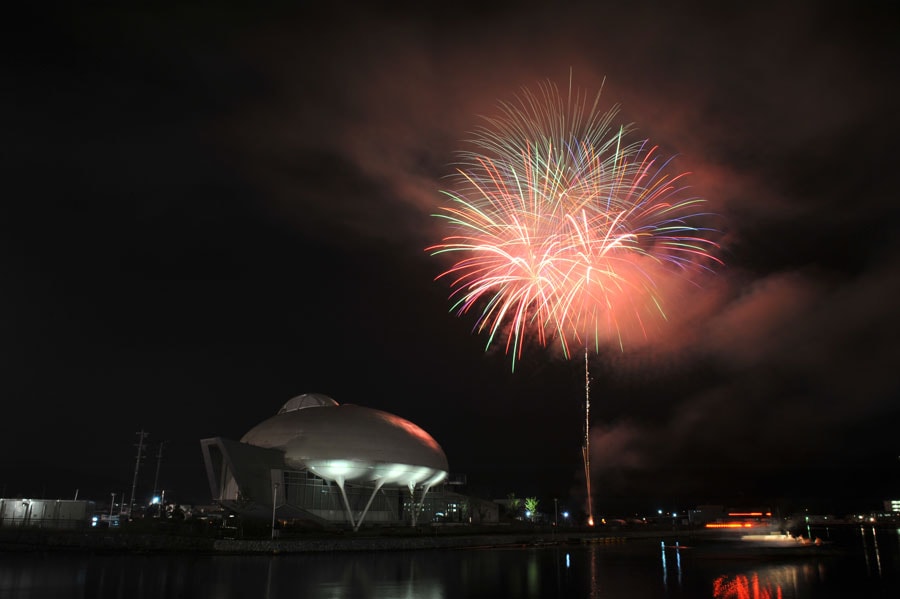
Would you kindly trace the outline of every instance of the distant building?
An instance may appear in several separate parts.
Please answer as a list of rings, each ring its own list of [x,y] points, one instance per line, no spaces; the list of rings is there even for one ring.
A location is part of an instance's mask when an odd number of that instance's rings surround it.
[[[895,499],[891,500],[884,500],[884,507],[885,511],[894,514],[900,514],[900,499]]]
[[[69,529],[86,528],[90,526],[94,510],[94,501],[75,500],[16,498],[0,498],[0,528],[30,528]]]
[[[200,440],[213,500],[227,509],[244,515],[330,524],[348,524],[356,530],[365,522],[394,525],[404,523],[414,525],[420,522],[470,522],[480,519],[497,521],[496,511],[493,515],[464,495],[448,490],[444,485],[448,475],[448,462],[443,450],[430,435],[414,423],[386,412],[349,404],[342,405],[323,394],[304,394],[290,400],[273,416],[253,428],[238,441],[218,437]]]
[[[727,511],[723,505],[699,505],[688,512],[688,518],[691,525],[698,526],[705,526],[707,523],[721,521],[727,518]]]

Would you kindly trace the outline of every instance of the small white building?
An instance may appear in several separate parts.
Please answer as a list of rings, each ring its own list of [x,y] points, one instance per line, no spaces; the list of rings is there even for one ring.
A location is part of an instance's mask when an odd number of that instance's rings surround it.
[[[94,507],[94,501],[76,500],[17,498],[0,498],[0,527],[25,527],[55,529],[62,529],[85,528],[89,526],[93,515]]]

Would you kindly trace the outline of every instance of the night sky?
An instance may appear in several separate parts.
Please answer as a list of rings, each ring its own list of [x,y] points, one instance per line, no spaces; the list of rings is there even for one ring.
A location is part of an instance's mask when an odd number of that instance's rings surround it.
[[[285,3],[247,9],[223,3],[142,9],[48,9],[7,19],[2,40],[0,294],[0,496],[92,497],[130,493],[138,430],[150,431],[137,494],[150,494],[161,440],[160,488],[184,503],[210,502],[198,440],[215,436],[238,438],[296,394],[311,392],[400,415],[422,426],[443,446],[454,474],[467,474],[470,492],[489,498],[533,495],[577,508],[583,492],[581,457],[583,362],[530,346],[514,374],[503,351],[484,351],[486,338],[473,333],[474,318],[451,315],[447,282],[433,280],[449,264],[423,250],[444,235],[435,213],[457,150],[498,102],[547,80],[601,94],[605,107],[622,104],[620,119],[673,155],[719,219],[724,267],[676,303],[668,327],[648,343],[604,350],[591,361],[594,483],[599,514],[627,513],[717,503],[831,511],[880,509],[882,499],[900,496],[900,245],[897,190],[898,20],[877,2],[827,9],[812,1],[781,3],[584,3],[503,2],[479,9],[480,3],[392,3],[390,10],[343,3]]]

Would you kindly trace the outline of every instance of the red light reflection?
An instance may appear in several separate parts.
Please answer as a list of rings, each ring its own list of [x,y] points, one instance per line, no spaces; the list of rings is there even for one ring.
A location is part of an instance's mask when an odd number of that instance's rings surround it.
[[[729,576],[724,574],[713,581],[713,599],[783,599],[782,590],[780,585],[765,581],[761,584],[758,573],[754,572],[749,578],[744,575]]]

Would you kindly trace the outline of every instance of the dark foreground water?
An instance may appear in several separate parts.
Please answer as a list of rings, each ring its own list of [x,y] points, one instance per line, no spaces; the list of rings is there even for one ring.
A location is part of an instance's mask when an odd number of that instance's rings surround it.
[[[443,599],[466,598],[669,598],[758,599],[900,597],[900,533],[896,530],[862,528],[819,535],[830,540],[826,551],[800,555],[734,542],[692,541],[688,538],[637,540],[611,544],[494,549],[435,550],[404,552],[305,554],[270,556],[156,556],[0,553],[0,599],[145,598],[227,599],[232,598],[374,598]]]

